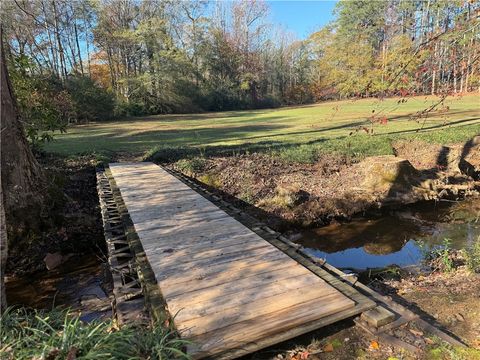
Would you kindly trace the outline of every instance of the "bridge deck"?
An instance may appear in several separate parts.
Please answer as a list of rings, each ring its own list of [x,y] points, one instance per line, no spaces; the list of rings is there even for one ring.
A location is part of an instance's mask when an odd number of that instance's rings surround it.
[[[193,341],[188,351],[195,358],[210,356],[216,357],[236,349],[262,343],[267,339],[352,308],[355,302],[229,215],[160,167],[152,163],[112,163],[109,167],[121,194],[167,306],[182,337]],[[312,329],[307,326],[305,332]]]

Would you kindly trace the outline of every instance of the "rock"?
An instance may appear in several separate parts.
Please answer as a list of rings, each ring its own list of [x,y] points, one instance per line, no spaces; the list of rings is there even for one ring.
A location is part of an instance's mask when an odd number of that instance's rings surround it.
[[[391,202],[410,203],[423,199],[424,190],[417,187],[420,185],[420,174],[412,165],[408,160],[396,157],[392,155],[378,156],[368,158],[355,165],[360,178],[358,180],[361,186],[355,190],[359,193],[363,193],[363,196],[375,195],[381,203]]]
[[[62,255],[59,251],[54,253],[47,253],[43,260],[46,266],[47,270],[51,270],[57,267],[65,262],[73,256],[75,255],[73,254]]]
[[[54,252],[56,253],[47,253],[43,260],[48,270],[51,270],[57,267],[63,263],[63,259],[64,257],[58,252]]]

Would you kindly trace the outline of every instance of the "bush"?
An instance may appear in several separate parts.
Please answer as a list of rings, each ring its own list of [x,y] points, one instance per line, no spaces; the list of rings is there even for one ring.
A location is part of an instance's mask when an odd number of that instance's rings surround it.
[[[276,108],[280,106],[281,105],[281,101],[277,98],[273,97],[267,97],[257,101],[256,105],[255,103],[255,108],[259,109],[263,109]]]
[[[76,118],[75,107],[70,95],[63,87],[59,80],[55,77],[45,78],[33,75],[35,67],[34,63],[24,55],[13,58],[13,62],[9,64],[9,74],[14,90],[20,114],[22,118],[27,136],[33,147],[39,147],[42,142],[51,140],[55,131],[65,132],[68,123]]]
[[[143,157],[143,161],[151,161],[159,163],[166,162],[168,163],[177,161],[185,158],[192,157],[194,153],[198,154],[198,150],[191,148],[186,147],[164,146],[158,145],[147,151]]]
[[[127,102],[123,100],[119,99],[115,102],[114,115],[116,117],[135,116],[139,116],[143,115],[148,114],[146,107],[146,105],[140,102]]]
[[[196,158],[188,159],[183,159],[178,161],[175,165],[176,168],[180,171],[188,176],[196,176],[196,175],[204,170],[207,164],[207,162],[204,158],[194,157]]]
[[[86,76],[73,76],[68,78],[66,83],[66,87],[74,103],[75,108],[78,121],[103,120],[112,118],[114,114],[114,105],[115,103],[113,94],[97,85],[93,80]]]

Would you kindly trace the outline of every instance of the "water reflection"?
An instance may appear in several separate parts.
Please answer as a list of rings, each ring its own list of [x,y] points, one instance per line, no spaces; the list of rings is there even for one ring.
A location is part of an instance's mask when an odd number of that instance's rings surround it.
[[[461,202],[424,203],[406,207],[401,210],[394,211],[374,217],[366,218],[357,218],[347,223],[336,223],[323,227],[305,231],[296,237],[296,241],[304,246],[308,251],[317,256],[326,258],[328,262],[337,267],[346,268],[363,269],[377,267],[383,267],[395,264],[401,266],[417,264],[421,261],[422,253],[419,244],[430,246],[441,245],[445,238],[451,239],[453,248],[459,249],[471,245],[480,235],[480,199],[469,199]]]
[[[6,289],[7,301],[9,305],[21,305],[41,309],[50,309],[56,306],[67,307],[82,314],[81,319],[86,321],[111,316],[111,301],[108,295],[111,290],[111,285],[105,278],[102,263],[95,254],[88,254],[71,259],[66,263],[53,270],[26,276],[6,279]]]

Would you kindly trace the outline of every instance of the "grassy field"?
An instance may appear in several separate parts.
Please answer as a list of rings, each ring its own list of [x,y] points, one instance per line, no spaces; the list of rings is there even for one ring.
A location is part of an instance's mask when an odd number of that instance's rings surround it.
[[[398,98],[382,100],[371,99],[336,101],[307,106],[263,110],[179,115],[167,115],[133,118],[111,122],[100,122],[70,127],[67,133],[57,135],[54,141],[45,146],[45,151],[68,155],[94,153],[110,156],[116,153],[141,154],[150,151],[175,148],[189,149],[197,154],[233,153],[245,150],[252,151],[275,151],[286,152],[293,148],[300,157],[307,156],[312,147],[321,151],[346,153],[359,156],[391,153],[391,141],[400,138],[413,137],[439,143],[463,141],[480,132],[480,95],[447,98],[445,103],[449,111],[443,111],[439,108],[429,114],[427,119],[418,121],[410,120],[411,116],[438,101],[439,97],[427,96],[410,98],[405,102],[399,102]],[[370,127],[369,118],[373,115],[387,118],[387,124],[374,124],[374,135],[367,134],[364,130],[355,131],[362,127]]]

